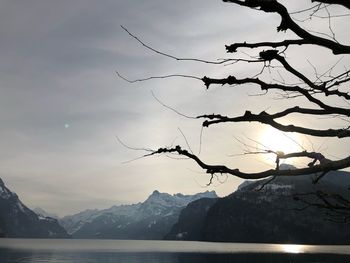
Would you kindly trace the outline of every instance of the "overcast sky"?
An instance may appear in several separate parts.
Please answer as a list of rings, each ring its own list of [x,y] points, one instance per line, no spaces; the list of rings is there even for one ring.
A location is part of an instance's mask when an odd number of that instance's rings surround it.
[[[276,30],[279,20],[276,15],[265,14],[217,1],[191,0],[184,1],[156,0],[0,0],[0,176],[10,188],[18,194],[23,202],[31,207],[39,206],[49,211],[62,215],[74,213],[89,208],[105,208],[117,204],[124,204],[142,201],[155,189],[162,192],[191,194],[214,189],[221,197],[234,191],[241,180],[230,177],[223,177],[207,188],[208,176],[191,162],[163,157],[156,157],[127,162],[140,156],[144,153],[131,150],[118,143],[116,135],[130,146],[156,148],[174,143],[187,146],[179,128],[184,133],[193,151],[199,153],[200,122],[184,118],[160,105],[152,96],[151,90],[164,103],[189,115],[213,112],[234,115],[242,114],[246,108],[258,112],[265,109],[277,109],[287,102],[277,100],[272,96],[248,96],[260,92],[256,87],[250,86],[239,88],[214,88],[207,92],[201,82],[189,79],[166,79],[130,84],[117,77],[115,70],[132,79],[169,74],[187,74],[199,76],[223,76],[233,72],[240,77],[260,71],[255,66],[242,64],[223,67],[212,66],[189,62],[178,62],[151,52],[143,47],[122,30],[121,24],[149,44],[162,51],[183,57],[193,57],[213,60],[226,56],[224,45],[237,41],[280,40],[293,34],[277,34]],[[201,156],[211,163],[223,161],[227,165],[249,170],[270,168],[274,164],[258,157],[239,159],[228,156],[243,152],[234,137],[259,139],[265,126],[240,124],[216,127],[203,131]],[[330,154],[342,156],[348,152],[346,145],[330,140],[313,140],[310,145],[308,138],[304,137],[300,140],[307,147],[320,147]],[[308,49],[309,60],[322,69],[337,60],[323,50]],[[289,54],[292,61],[312,74],[313,70],[304,58],[292,48]],[[348,25],[335,22],[337,37],[349,44]],[[329,120],[327,124],[331,124],[337,120]],[[323,126],[310,120],[311,124]]]

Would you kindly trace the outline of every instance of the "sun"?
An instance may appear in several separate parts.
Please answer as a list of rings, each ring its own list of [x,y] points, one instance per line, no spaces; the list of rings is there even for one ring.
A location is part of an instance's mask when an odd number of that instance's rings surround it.
[[[261,145],[258,147],[266,150],[270,150],[275,152],[279,151],[286,154],[294,152],[300,152],[302,149],[300,141],[301,141],[299,135],[295,133],[284,133],[278,130],[271,127],[266,127],[261,133],[260,137],[258,141]],[[270,162],[275,160],[274,156],[270,155],[266,155],[266,159]]]

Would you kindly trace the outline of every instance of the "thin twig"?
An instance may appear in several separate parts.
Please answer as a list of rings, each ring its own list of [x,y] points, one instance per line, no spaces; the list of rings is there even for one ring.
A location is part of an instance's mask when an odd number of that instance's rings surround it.
[[[160,76],[154,76],[143,78],[131,80],[122,75],[117,71],[116,70],[116,74],[122,79],[130,83],[142,82],[155,79],[163,79],[175,77],[188,78],[194,79],[202,81],[202,79],[198,77],[190,75],[180,74],[172,74]]]
[[[168,105],[164,103],[156,96],[152,90],[151,89],[151,93],[154,99],[160,104],[164,107],[174,112],[179,115],[189,119],[197,119],[196,117],[190,116],[182,113],[175,109],[176,108],[171,107]]]
[[[178,127],[179,132],[180,132],[184,139],[188,148],[192,154],[194,154],[192,150],[186,137],[180,128]]]

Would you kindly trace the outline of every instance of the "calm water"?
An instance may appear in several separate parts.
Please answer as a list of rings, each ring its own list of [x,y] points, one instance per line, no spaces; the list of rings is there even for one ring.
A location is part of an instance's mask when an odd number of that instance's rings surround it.
[[[256,262],[315,262],[350,263],[350,246],[317,246],[295,245],[263,244],[221,243],[199,242],[169,241],[147,241],[125,240],[71,240],[25,239],[0,239],[0,263],[70,263],[74,262],[81,263],[100,263],[104,262],[109,263],[132,263],[136,262],[173,263],[189,263],[206,262],[210,263],[225,262],[247,263]]]

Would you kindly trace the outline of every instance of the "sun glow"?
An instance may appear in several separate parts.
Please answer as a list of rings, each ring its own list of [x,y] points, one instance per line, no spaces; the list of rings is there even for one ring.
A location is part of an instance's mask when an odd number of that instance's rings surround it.
[[[294,133],[284,133],[276,129],[270,127],[266,127],[262,132],[260,138],[258,142],[262,145],[259,146],[262,150],[269,150],[275,152],[282,152],[285,154],[302,151],[299,135]],[[265,155],[265,160],[269,162],[275,162],[275,155],[269,155]],[[290,163],[292,161],[287,161]]]
[[[302,253],[303,251],[303,247],[305,246],[301,245],[281,245],[283,251],[287,253]]]

